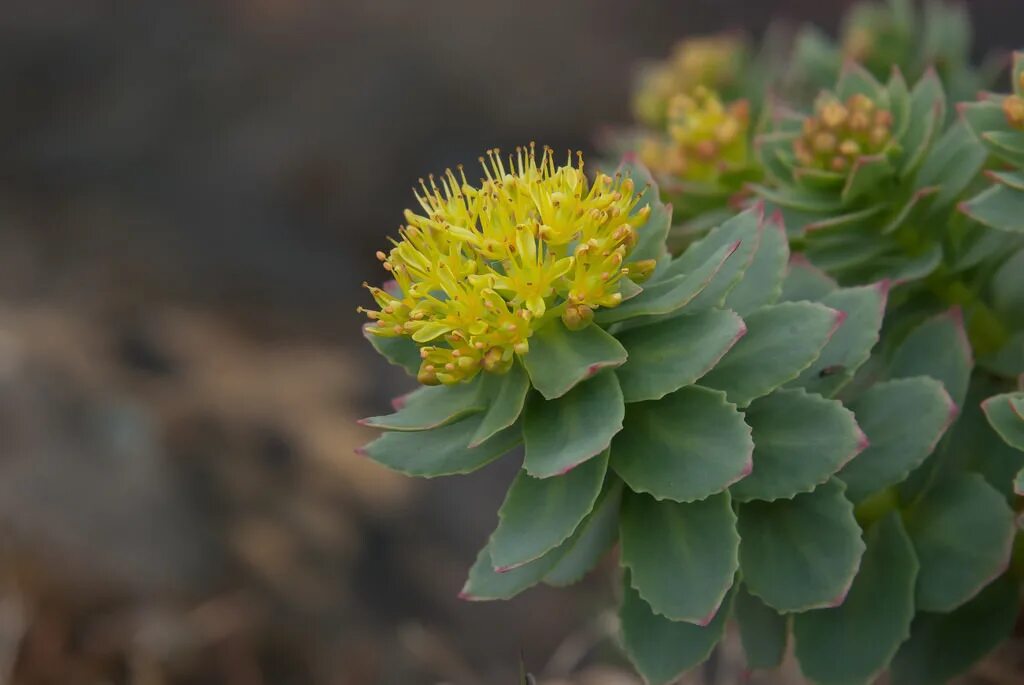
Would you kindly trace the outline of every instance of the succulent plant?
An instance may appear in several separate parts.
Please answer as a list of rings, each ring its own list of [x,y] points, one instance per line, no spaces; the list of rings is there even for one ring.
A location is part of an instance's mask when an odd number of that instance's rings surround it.
[[[720,224],[673,259],[664,246],[673,215],[644,169],[633,164],[588,183],[580,164],[557,167],[547,152],[540,163],[523,151],[507,166],[492,158],[479,188],[458,177],[421,202],[426,216],[409,213],[400,239],[382,261],[399,283],[371,315],[368,337],[388,359],[433,384],[399,399],[396,413],[363,421],[386,432],[362,450],[373,460],[404,473],[425,477],[469,473],[522,446],[523,464],[498,512],[499,525],[474,562],[461,596],[470,600],[508,599],[537,583],[565,586],[582,578],[617,541],[623,574],[622,644],[640,673],[651,683],[666,683],[707,658],[731,617],[737,618],[751,667],[771,667],[780,661],[791,630],[803,672],[820,684],[864,682],[891,665],[907,674],[939,667],[920,656],[946,634],[942,623],[958,612],[988,616],[990,581],[1006,567],[1014,532],[1013,515],[1003,496],[978,474],[943,472],[939,486],[903,492],[908,475],[922,471],[965,400],[973,364],[957,309],[926,319],[884,354],[875,353],[890,288],[885,281],[843,288],[790,249],[781,218],[755,206]],[[516,318],[515,339],[487,337],[504,329],[503,318],[474,329],[459,314],[478,299],[498,298],[488,310]],[[548,276],[529,280],[517,277],[529,239]],[[438,247],[431,260],[405,255],[410,244]],[[599,273],[585,268],[593,259],[616,262]],[[478,339],[488,342],[476,352],[451,356]],[[564,208],[558,224],[546,212]]]

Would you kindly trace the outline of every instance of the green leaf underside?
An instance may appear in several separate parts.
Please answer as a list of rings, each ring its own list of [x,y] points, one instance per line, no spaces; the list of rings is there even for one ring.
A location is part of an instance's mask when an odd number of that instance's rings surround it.
[[[774,303],[781,294],[789,257],[789,246],[784,227],[779,223],[774,221],[767,224],[762,231],[760,243],[751,263],[737,284],[730,290],[725,298],[723,306],[742,315],[746,315],[762,306]]]
[[[927,493],[905,516],[906,527],[914,543],[921,567],[917,587],[917,607],[923,611],[949,612],[967,601],[1004,570],[1009,562],[1015,526],[1013,513],[1002,496],[978,474],[959,474],[956,478],[945,481]]]
[[[567,586],[579,581],[598,563],[600,559],[612,546],[618,538],[620,503],[623,490],[622,482],[614,478],[608,479],[592,511],[580,525],[566,546],[566,550],[557,563],[544,577],[544,583],[555,586]]]
[[[883,283],[866,286],[840,289],[827,294],[821,299],[821,303],[845,314],[845,318],[835,333],[829,340],[819,356],[793,383],[814,392],[827,396],[833,396],[869,357],[872,349],[878,341],[887,299],[887,288]]]
[[[790,500],[745,503],[739,508],[738,527],[740,538],[740,564],[745,582],[752,593],[780,612],[798,612],[816,608],[836,606],[842,602],[857,571],[864,548],[850,502],[844,497],[842,483],[832,480],[810,493],[798,495]]]
[[[1005,575],[988,586],[972,600],[951,613],[918,613],[912,625],[910,639],[903,645],[892,663],[892,682],[901,685],[941,685],[966,670],[1011,633],[1019,611],[1019,593],[1017,581]]]
[[[857,503],[874,492],[899,482],[922,463],[934,449],[955,416],[955,406],[941,383],[932,378],[921,376],[878,383],[850,404],[858,423],[868,438],[869,446],[838,473],[847,486],[847,496]],[[908,423],[908,416],[913,418],[912,430]]]
[[[985,400],[982,406],[989,423],[1005,442],[1016,449],[1024,451],[1024,419],[1020,408],[1024,403],[1024,393],[1018,392],[994,396]]]
[[[578,385],[565,395],[555,400],[546,401],[536,394],[528,398],[523,423],[523,436],[526,448],[524,466],[527,472],[534,477],[545,478],[563,474],[604,451],[611,442],[613,436],[621,430],[623,424],[624,408],[622,393],[614,372],[607,370]]]
[[[859,571],[843,604],[836,608],[811,611],[795,615],[793,621],[796,655],[803,673],[809,679],[822,685],[852,685],[871,682],[889,663],[903,642],[909,637],[911,622],[915,614],[914,589],[919,565],[910,540],[897,514],[892,512],[873,526],[867,535],[866,549]]]
[[[779,300],[783,302],[804,300],[813,301],[819,300],[837,288],[836,282],[824,272],[814,266],[801,255],[795,255],[790,261]]]
[[[513,425],[519,418],[523,410],[530,387],[529,377],[520,364],[516,363],[507,373],[499,376],[492,375],[486,380],[487,386],[485,390],[491,399],[479,426],[469,445],[474,446],[481,444],[499,432]]]
[[[788,638],[788,623],[787,618],[766,605],[758,598],[748,592],[744,585],[735,594],[734,611],[738,624],[747,664],[750,669],[771,669],[780,665],[785,654]]]
[[[557,319],[537,330],[529,339],[530,351],[521,358],[533,385],[545,398],[552,400],[563,396],[578,384],[605,368],[618,366],[626,362],[627,352],[615,338],[596,325],[590,325],[579,331],[570,331]]]
[[[963,407],[973,363],[970,344],[967,339],[959,309],[953,309],[926,321],[913,330],[897,349],[890,363],[890,375],[894,378],[904,378],[925,375],[941,381],[958,407]]]
[[[630,570],[631,584],[656,613],[672,620],[705,625],[713,619],[733,581],[738,562],[739,538],[736,531],[736,519],[728,493],[721,493],[699,502],[683,503],[659,501],[644,495],[629,494],[623,499],[620,528],[621,563]]]
[[[401,367],[410,375],[416,376],[422,362],[419,347],[416,343],[406,336],[384,337],[371,334],[366,332],[366,327],[364,327],[364,335],[378,353],[385,357],[391,364]]]
[[[413,476],[431,477],[469,473],[486,465],[509,451],[521,442],[522,436],[518,425],[505,429],[475,448],[468,447],[471,438],[477,433],[484,415],[476,414],[453,424],[423,432],[387,432],[362,449],[369,458],[391,469]]]
[[[421,387],[407,396],[403,406],[391,415],[372,417],[362,420],[363,424],[371,427],[399,431],[422,431],[444,426],[470,414],[482,411],[487,407],[487,398],[482,391],[483,374],[479,374],[470,381],[449,386],[445,385]]]
[[[624,591],[620,614],[623,644],[630,661],[649,685],[665,685],[676,680],[684,673],[707,659],[724,634],[729,607],[723,606],[711,623],[704,627],[684,622],[674,622],[654,613],[649,606],[633,588],[627,571],[624,580]]]
[[[723,491],[750,471],[753,448],[750,430],[734,405],[728,403],[723,393],[698,386],[689,386],[658,400],[627,405],[625,428],[613,441],[610,466],[634,492],[649,493],[656,498],[684,502],[699,500]]]
[[[656,282],[645,287],[644,292],[614,308],[599,309],[595,315],[595,320],[603,325],[640,317],[666,315],[689,305],[702,291],[715,281],[726,264],[736,257],[737,244],[724,245],[708,259],[695,267],[692,271]]]
[[[619,340],[628,352],[628,362],[616,372],[619,379],[626,403],[659,399],[672,392],[694,383],[712,368],[746,331],[745,325],[738,315],[729,310],[711,309],[694,314],[681,314],[651,325],[624,331],[619,336]]]
[[[836,311],[819,304],[807,302],[787,302],[761,308],[745,318],[748,332],[702,380],[703,384],[725,391],[731,401],[742,407],[796,377],[816,359],[835,330],[840,318]]]
[[[521,471],[514,480],[498,513],[499,523],[489,543],[491,560],[499,572],[525,564],[539,558],[568,539],[591,511],[600,492],[607,468],[608,456],[606,452],[561,477],[537,479]]]
[[[731,493],[737,501],[760,500],[770,501],[810,491],[827,480],[866,446],[865,438],[855,420],[853,413],[837,401],[810,394],[801,389],[783,389],[754,401],[745,413],[745,421],[751,427],[754,446],[752,474],[732,486]]]

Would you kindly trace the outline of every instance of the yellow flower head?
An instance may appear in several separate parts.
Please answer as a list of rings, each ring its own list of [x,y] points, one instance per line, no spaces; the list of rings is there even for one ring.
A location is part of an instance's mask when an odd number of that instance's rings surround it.
[[[749,162],[749,146],[748,139],[750,119],[749,104],[745,101],[738,101],[726,106],[714,92],[699,86],[692,95],[680,94],[671,99],[668,110],[668,140],[650,138],[641,144],[640,154],[644,162],[654,170],[691,181],[714,182],[726,171],[743,167]]]
[[[892,141],[892,114],[887,110],[878,108],[870,98],[857,93],[843,103],[833,97],[827,97],[819,100],[816,105],[815,114],[804,120],[802,134],[794,143],[794,151],[799,164],[804,167],[842,173],[848,172],[859,157],[882,153]]]
[[[418,377],[423,384],[454,383],[472,378],[482,369],[500,374],[510,369],[516,354],[527,354],[530,334],[551,318],[559,315],[569,328],[587,326],[597,307],[613,307],[621,303],[621,277],[632,274],[637,280],[651,272],[654,263],[642,262],[624,265],[649,214],[648,205],[634,212],[639,200],[632,178],[599,174],[591,185],[584,172],[582,154],[558,167],[549,147],[538,157],[532,144],[504,160],[495,149],[480,158],[485,176],[476,186],[469,184],[461,168],[436,180],[432,175],[415,193],[421,211],[405,210],[406,223],[389,253],[376,253],[397,284],[393,292],[368,286],[380,310],[363,310],[374,323],[368,330],[379,337],[408,336],[421,345],[422,363]]]
[[[698,86],[718,90],[733,85],[737,81],[745,52],[745,43],[739,35],[723,34],[685,39],[675,45],[669,58],[662,63],[652,66],[642,75],[634,100],[634,109],[637,117],[643,122],[653,126],[659,126],[665,122],[666,107],[673,96],[680,94],[692,94]]]

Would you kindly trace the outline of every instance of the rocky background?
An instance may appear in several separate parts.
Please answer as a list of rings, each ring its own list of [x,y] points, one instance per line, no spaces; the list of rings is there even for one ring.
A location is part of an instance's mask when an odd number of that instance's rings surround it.
[[[365,300],[359,282],[380,279],[372,253],[398,224],[417,176],[528,140],[588,150],[601,125],[628,121],[628,83],[637,61],[662,56],[680,35],[739,28],[756,34],[773,19],[810,20],[832,29],[846,2],[811,0],[564,1],[242,0],[170,1],[8,0],[0,6],[0,683],[23,685],[515,684],[521,659],[543,684],[624,685],[636,682],[616,652],[607,568],[571,591],[535,590],[508,604],[468,604],[455,599],[467,568],[495,522],[495,509],[516,465],[509,459],[471,477],[417,483],[386,472],[352,453],[371,436],[353,424],[356,417],[381,412],[408,382],[368,352],[353,308]],[[982,50],[1015,48],[1024,7],[1004,0],[971,0]],[[1020,648],[1012,644],[982,666],[970,683],[1020,683]],[[748,683],[733,639],[692,683]]]

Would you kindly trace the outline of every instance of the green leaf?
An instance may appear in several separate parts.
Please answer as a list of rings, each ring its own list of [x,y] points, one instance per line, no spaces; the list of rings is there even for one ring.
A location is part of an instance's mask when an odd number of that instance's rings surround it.
[[[748,332],[702,380],[706,385],[726,391],[730,400],[742,407],[796,377],[816,359],[843,319],[839,312],[819,304],[807,302],[788,302],[764,307],[745,317]]]
[[[852,61],[846,61],[843,66],[835,90],[835,95],[841,100],[846,100],[852,96],[858,94],[864,95],[873,100],[877,100],[884,89],[871,73],[862,66]]]
[[[409,375],[416,376],[422,362],[418,345],[407,336],[384,337],[367,333],[369,326],[364,326],[363,331],[364,336],[379,354],[385,357],[391,364],[402,367]]]
[[[554,568],[545,575],[544,582],[554,586],[567,586],[579,581],[593,568],[618,538],[620,504],[623,488],[621,481],[614,478],[609,478],[592,511],[576,530],[569,542],[564,545],[565,551]]]
[[[470,447],[478,446],[499,432],[513,425],[519,418],[525,405],[526,398],[530,388],[529,377],[520,364],[515,363],[509,371],[502,375],[486,374],[484,393],[491,399],[482,420],[470,443]]]
[[[979,139],[986,132],[996,130],[1007,132],[1014,131],[1007,120],[1000,103],[993,100],[982,100],[977,102],[957,103],[957,109],[963,122],[972,133]]]
[[[739,245],[734,243],[722,247],[710,258],[688,273],[657,281],[647,286],[640,295],[614,308],[600,309],[595,313],[595,319],[599,324],[605,325],[640,317],[670,314],[688,305],[715,280],[727,262],[734,258]]]
[[[581,382],[606,368],[619,366],[626,361],[626,351],[615,338],[597,326],[592,324],[579,331],[570,331],[558,320],[554,320],[536,331],[529,339],[529,352],[521,358],[533,385],[545,398],[552,400],[563,396]]]
[[[672,620],[707,626],[715,616],[733,581],[738,564],[737,552],[740,542],[736,530],[736,519],[728,493],[723,492],[698,502],[680,503],[655,500],[645,495],[629,494],[624,498],[620,524],[621,564],[630,570],[631,584],[656,613]]]
[[[945,96],[941,82],[933,69],[929,69],[911,91],[911,107],[909,125],[905,134],[899,141],[904,153],[901,174],[905,177],[912,173],[918,168],[937,133],[945,112]]]
[[[649,493],[656,498],[684,502],[699,500],[724,490],[750,472],[753,447],[750,430],[733,404],[728,403],[723,393],[698,386],[689,386],[658,400],[627,405],[625,428],[615,439],[612,446],[611,467],[634,492]]]
[[[487,407],[487,398],[482,392],[483,374],[479,374],[469,382],[446,386],[432,386],[422,387],[409,394],[400,408],[394,414],[367,418],[360,421],[362,425],[388,430],[403,431],[422,431],[440,427],[451,423],[470,414],[482,411]]]
[[[961,211],[973,219],[987,226],[1003,231],[1018,233],[1024,233],[1024,192],[1004,185],[994,185],[978,195],[960,205]]]
[[[1007,259],[999,268],[993,276],[990,284],[991,290],[991,304],[997,314],[1001,316],[1003,321],[1024,321],[1024,250],[1019,250]]]
[[[482,549],[469,572],[467,581],[459,595],[460,599],[475,601],[510,599],[541,581],[557,564],[565,550],[560,547],[549,552],[542,557],[525,565],[500,573],[495,571],[489,545]]]
[[[914,543],[921,566],[917,588],[917,607],[924,611],[949,612],[966,602],[1007,568],[1009,561],[1015,528],[1013,511],[1009,508],[1004,498],[978,474],[959,474],[956,478],[947,480],[932,489],[905,514],[905,523]]]
[[[724,301],[724,307],[731,309],[744,316],[762,306],[774,303],[781,294],[789,256],[788,239],[779,214],[773,220],[767,223],[761,232],[760,243],[752,261],[740,280],[727,294]]]
[[[745,652],[747,665],[751,669],[771,669],[780,665],[785,654],[788,638],[788,630],[787,619],[768,606],[741,586],[734,601],[734,610],[739,627],[742,644]]]
[[[957,121],[943,134],[926,158],[915,179],[915,183],[918,188],[934,186],[941,187],[935,204],[940,207],[950,206],[978,174],[987,157],[987,152],[963,121]]]
[[[845,318],[818,357],[793,383],[806,389],[829,397],[838,392],[869,357],[872,349],[878,341],[888,296],[888,283],[881,282],[871,285],[837,290],[827,294],[821,299],[821,303],[844,314]]]
[[[421,432],[387,432],[359,451],[373,460],[393,470],[412,476],[432,477],[467,473],[477,470],[506,453],[521,442],[522,438],[518,425],[505,429],[474,449],[467,446],[476,433],[484,417],[478,414],[443,427]]]
[[[909,637],[911,622],[915,614],[914,589],[919,566],[914,549],[897,513],[892,512],[873,526],[867,534],[866,549],[859,571],[843,604],[835,608],[811,611],[795,615],[793,621],[796,655],[803,673],[808,679],[823,685],[847,685],[855,683],[871,683],[886,668],[901,644]]]
[[[857,503],[872,493],[901,481],[927,458],[956,416],[956,408],[942,384],[932,378],[918,377],[877,383],[850,405],[861,428],[868,437],[869,447],[841,470],[838,476],[847,484],[847,496]]]
[[[727,606],[722,608],[711,623],[704,627],[684,622],[674,622],[654,613],[649,606],[632,587],[628,572],[624,578],[623,599],[620,612],[623,646],[631,662],[649,685],[666,685],[676,680],[684,673],[707,659],[724,634],[729,611]]]
[[[743,577],[749,591],[780,612],[796,612],[823,607],[834,607],[842,603],[858,568],[865,547],[850,503],[844,496],[842,483],[832,480],[810,493],[798,495],[792,499],[769,502],[752,501],[739,506],[738,529],[741,540],[739,556]]]
[[[659,399],[676,390],[694,383],[717,364],[747,330],[741,318],[730,310],[710,309],[694,314],[681,314],[654,324],[624,331],[617,337],[628,353],[628,362],[616,372],[626,403]]]
[[[781,302],[806,300],[811,301],[817,301],[837,288],[836,282],[823,271],[811,264],[802,254],[796,253],[791,257],[780,298]]]
[[[982,408],[990,424],[1005,442],[1016,449],[1024,451],[1024,392],[1017,392],[998,395],[986,399],[982,404]]]
[[[961,310],[957,307],[925,321],[913,330],[900,345],[894,354],[889,366],[891,378],[905,378],[924,375],[941,381],[958,407],[963,406],[973,365],[972,351],[964,327]]]
[[[797,494],[811,491],[823,483],[867,446],[867,439],[857,424],[853,414],[839,402],[807,393],[801,389],[783,389],[754,401],[745,413],[745,421],[751,427],[754,445],[753,470],[751,474],[731,487],[732,496],[739,501],[790,498]]]
[[[1009,576],[1004,576],[991,584],[971,601],[950,613],[919,613],[912,624],[910,639],[902,646],[892,664],[892,682],[901,685],[940,685],[965,671],[1011,633],[1019,612],[1018,583]]]
[[[842,201],[845,207],[849,205],[870,192],[874,191],[892,175],[894,170],[887,156],[880,154],[876,155],[858,157],[851,170],[841,194]]]
[[[622,429],[624,412],[622,393],[613,371],[605,371],[578,385],[560,399],[545,401],[534,394],[528,399],[524,418],[523,433],[526,448],[524,467],[531,476],[545,478],[563,474],[601,453],[610,445],[613,436]]]
[[[496,570],[500,573],[536,560],[568,539],[592,510],[602,486],[607,469],[608,456],[607,451],[561,477],[538,479],[521,470],[514,480],[498,513],[499,523],[490,541],[490,555]]]

